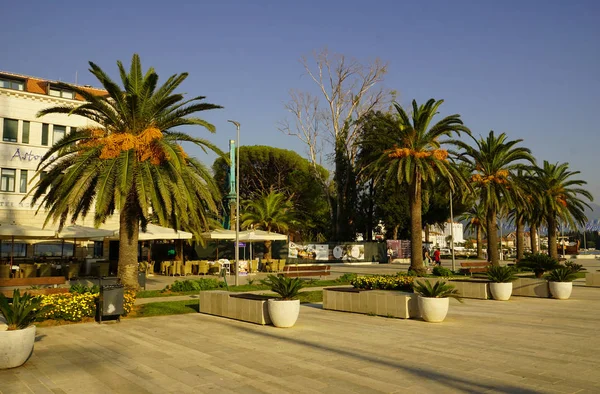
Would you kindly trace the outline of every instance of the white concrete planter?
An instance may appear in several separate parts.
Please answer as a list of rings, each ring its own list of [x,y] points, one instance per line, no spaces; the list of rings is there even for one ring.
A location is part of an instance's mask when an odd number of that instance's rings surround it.
[[[513,286],[512,282],[504,283],[497,283],[493,282],[489,283],[490,291],[493,299],[496,300],[506,301],[510,299],[512,292]]]
[[[285,300],[269,299],[268,304],[269,316],[274,326],[284,328],[293,327],[299,315],[300,300]]]
[[[549,284],[550,292],[554,298],[562,300],[570,299],[569,298],[572,292],[573,282],[554,282],[550,281]]]
[[[447,314],[449,306],[449,298],[438,298],[418,296],[419,309],[421,313],[421,316],[425,321],[435,323],[442,322],[445,318]]]
[[[25,329],[0,332],[0,370],[5,369],[18,367],[24,364],[29,358],[33,352],[36,332],[36,326],[31,326]]]

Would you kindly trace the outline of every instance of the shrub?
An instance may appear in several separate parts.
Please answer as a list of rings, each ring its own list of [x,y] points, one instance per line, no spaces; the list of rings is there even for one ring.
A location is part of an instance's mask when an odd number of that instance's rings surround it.
[[[46,320],[50,319],[71,321],[76,322],[83,320],[85,318],[94,317],[96,312],[96,301],[100,294],[88,292],[82,293],[72,293],[66,293],[41,296],[41,305],[46,308],[43,313],[39,316],[39,320]],[[124,316],[130,313],[133,308],[135,301],[135,292],[131,291],[125,291],[124,296]]]
[[[548,280],[552,282],[571,282],[577,278],[575,274],[570,267],[560,267],[550,272],[550,273],[547,277]]]
[[[453,272],[450,270],[444,267],[439,266],[435,266],[432,271],[432,274],[435,276],[449,277],[453,275]]]
[[[413,285],[415,293],[417,293],[423,297],[434,298],[456,298],[459,302],[463,302],[457,291],[454,286],[442,281],[438,281],[433,285],[428,281],[426,280],[422,282],[417,281]]]
[[[296,299],[301,288],[303,287],[303,283],[300,278],[294,278],[281,276],[269,275],[267,278],[261,281],[262,284],[270,287],[271,291],[277,293],[284,300],[291,300]]]
[[[416,269],[409,269],[407,274],[410,276],[423,277],[427,275],[427,270],[423,267],[421,267]]]
[[[546,271],[551,271],[559,267],[558,261],[552,258],[546,254],[539,253],[537,254],[532,254],[527,256],[522,260],[517,263],[517,267],[525,270],[533,271],[537,278],[541,278]]]
[[[376,276],[360,276],[351,281],[352,286],[359,289],[365,289],[370,290],[374,289],[387,290],[412,291],[412,284],[415,277],[404,275],[378,275]]]
[[[81,284],[77,284],[71,285],[70,289],[69,287],[69,292],[74,293],[80,294],[91,293],[99,293],[99,286],[96,285],[88,286]]]
[[[219,280],[211,278],[199,278],[201,279],[189,280],[185,280],[181,281],[177,280],[171,285],[165,289],[175,292],[184,292],[193,291],[210,290],[217,289],[223,287],[223,284]]]
[[[345,273],[336,279],[335,281],[339,283],[350,283],[357,278],[358,275],[354,273]]]
[[[9,330],[15,330],[24,329],[30,326],[39,316],[45,312],[45,308],[41,305],[41,301],[40,297],[34,297],[27,293],[21,295],[19,290],[15,289],[13,292],[12,302],[9,303],[8,298],[1,294],[0,295],[0,313],[3,315]]]
[[[492,266],[494,265],[488,267],[487,276],[490,281],[496,283],[507,283],[511,282],[516,279],[513,268],[509,266]]]

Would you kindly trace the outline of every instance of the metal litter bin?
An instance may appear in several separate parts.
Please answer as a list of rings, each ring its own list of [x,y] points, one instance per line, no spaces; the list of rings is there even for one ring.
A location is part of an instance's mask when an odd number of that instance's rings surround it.
[[[146,272],[144,271],[139,271],[138,274],[138,282],[139,286],[145,290],[146,290]]]
[[[99,296],[96,307],[96,319],[100,324],[104,320],[115,320],[120,321],[120,317],[124,312],[124,285],[118,283],[103,284],[101,280]]]

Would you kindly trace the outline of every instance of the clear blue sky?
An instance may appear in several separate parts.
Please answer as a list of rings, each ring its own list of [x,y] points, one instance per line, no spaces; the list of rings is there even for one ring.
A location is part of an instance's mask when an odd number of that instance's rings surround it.
[[[284,107],[290,88],[309,89],[310,85],[298,60],[302,56],[324,47],[365,61],[377,57],[390,63],[384,86],[399,91],[399,101],[406,105],[415,97],[419,102],[431,97],[445,99],[443,113],[458,112],[476,135],[488,133],[490,129],[507,133],[512,139],[523,138],[539,160],[566,161],[588,181],[590,191],[600,199],[600,136],[596,111],[600,111],[600,2],[579,0],[467,1],[305,1],[301,2],[279,1],[108,1],[91,2],[66,0],[58,2],[34,0],[4,4],[0,33],[5,47],[0,58],[0,70],[74,82],[77,71],[79,83],[97,85],[87,70],[87,61],[92,60],[116,77],[116,59],[128,63],[133,52],[140,53],[144,66],[154,66],[161,77],[184,71],[191,73],[182,90],[191,94],[208,96],[208,101],[222,105],[225,109],[206,114],[205,118],[217,126],[217,134],[209,137],[225,150],[235,131],[227,118],[242,122],[242,144],[265,144],[304,152],[297,140],[278,131],[276,124],[287,116]],[[198,152],[199,158],[211,165],[213,158]],[[203,130],[197,129],[193,132],[206,136]]]

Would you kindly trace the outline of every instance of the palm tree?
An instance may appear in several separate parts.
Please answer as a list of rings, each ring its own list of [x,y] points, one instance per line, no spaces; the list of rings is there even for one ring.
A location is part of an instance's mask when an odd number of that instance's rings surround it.
[[[421,270],[423,266],[422,259],[422,186],[424,182],[434,182],[438,177],[447,181],[453,191],[458,183],[468,188],[468,184],[455,165],[448,160],[448,151],[440,147],[447,141],[439,141],[440,137],[462,132],[470,133],[469,129],[465,127],[458,114],[451,115],[444,118],[430,127],[430,124],[443,100],[436,101],[431,99],[419,107],[414,99],[412,103],[412,120],[398,103],[393,103],[397,112],[396,121],[392,123],[391,144],[393,148],[385,150],[372,164],[371,170],[378,181],[382,179],[388,183],[407,184],[409,190],[408,197],[410,209],[411,231],[411,270]]]
[[[483,259],[482,240],[482,236],[484,232],[485,228],[485,212],[481,204],[475,204],[465,212],[463,214],[460,218],[461,221],[467,221],[465,228],[465,230],[474,229],[476,233],[477,255],[477,259]]]
[[[272,189],[267,193],[261,194],[258,198],[246,202],[245,207],[245,211],[242,215],[241,219],[242,221],[241,226],[245,228],[251,227],[268,231],[272,231],[287,232],[295,222],[292,202],[281,193]],[[272,241],[265,241],[265,247],[266,251],[265,256],[266,259],[271,259],[271,245]]]
[[[521,139],[508,141],[505,132],[497,136],[491,130],[487,138],[473,139],[477,146],[473,147],[461,141],[453,141],[466,152],[459,157],[470,164],[474,172],[471,179],[479,192],[479,199],[486,212],[486,217],[488,261],[495,265],[499,265],[498,246],[497,215],[503,205],[516,203],[523,196],[512,172],[519,170],[526,171],[529,167],[526,163],[534,163],[535,159],[531,156],[531,152],[528,148],[514,146],[522,141]]]
[[[523,193],[523,198],[513,202],[513,205],[509,211],[508,215],[509,219],[513,222],[516,228],[516,260],[519,261],[524,258],[524,247],[525,224],[528,220],[530,211],[532,210],[533,202],[536,197],[537,189],[534,185],[534,179],[531,173],[520,170],[515,172],[514,177],[515,182],[519,183],[519,188]]]
[[[118,211],[120,235],[118,274],[125,286],[137,289],[137,251],[139,227],[145,228],[151,215],[162,225],[190,231],[198,236],[208,225],[208,215],[217,212],[218,190],[208,169],[196,159],[186,154],[179,142],[189,142],[222,155],[218,148],[207,141],[173,130],[180,125],[200,125],[214,133],[214,126],[192,115],[200,111],[222,108],[216,105],[200,102],[205,98],[201,96],[185,100],[183,95],[173,92],[187,77],[187,73],[172,75],[163,85],[158,86],[158,76],[152,67],[143,73],[139,56],[135,54],[128,73],[121,62],[117,62],[123,87],[114,82],[100,67],[90,61],[90,71],[108,93],[104,96],[98,96],[76,86],[60,83],[59,87],[71,90],[84,98],[85,104],[56,106],[39,111],[38,116],[57,113],[79,115],[92,121],[95,126],[78,129],[57,142],[44,156],[38,168],[38,173],[42,174],[47,171],[47,176],[40,178],[32,192],[34,202],[41,199],[41,207],[49,210],[46,221],[58,221],[61,228],[68,220],[74,221],[93,211],[94,223],[97,227]]]
[[[579,174],[579,171],[568,171],[568,163],[554,164],[544,161],[543,166],[536,169],[537,177],[537,185],[540,192],[540,198],[541,208],[548,225],[548,243],[549,253],[552,258],[558,259],[557,238],[557,228],[560,219],[574,227],[584,224],[587,220],[584,211],[585,207],[590,207],[581,197],[583,197],[591,202],[593,198],[589,192],[581,187],[587,184],[585,180],[573,179],[574,176]]]

